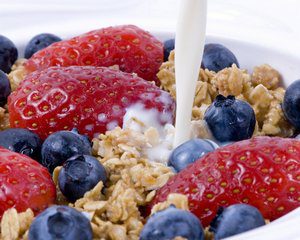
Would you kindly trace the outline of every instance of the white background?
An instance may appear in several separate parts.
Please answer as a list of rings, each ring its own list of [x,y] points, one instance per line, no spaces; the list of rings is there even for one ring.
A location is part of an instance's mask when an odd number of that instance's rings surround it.
[[[0,0],[0,34],[5,35],[12,39],[17,45],[26,42],[34,35],[43,32],[50,32],[55,33],[63,37],[68,37],[74,34],[110,25],[132,23],[137,24],[150,30],[174,31],[176,24],[176,18],[178,10],[178,0],[50,0]],[[229,38],[240,39],[255,43],[259,42],[264,45],[272,47],[279,47],[289,52],[298,51],[300,56],[300,14],[298,14],[300,7],[300,1],[296,0],[208,0],[209,4],[207,33],[215,35],[222,36]]]

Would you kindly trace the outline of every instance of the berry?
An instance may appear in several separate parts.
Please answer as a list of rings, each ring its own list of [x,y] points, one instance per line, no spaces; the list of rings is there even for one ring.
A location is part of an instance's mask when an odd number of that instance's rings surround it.
[[[204,226],[208,226],[220,206],[228,206],[237,203],[247,203],[259,209],[265,219],[274,220],[300,206],[300,141],[295,139],[272,137],[258,137],[242,141],[217,149],[213,152],[207,154],[170,179],[167,184],[158,190],[153,202],[146,208],[147,213],[155,203],[165,201],[169,193],[179,193],[184,194],[188,197],[190,210],[199,218]]]
[[[236,141],[247,139],[252,137],[255,127],[256,120],[254,111],[250,105],[246,102],[241,100],[236,100],[234,96],[228,96],[227,98],[219,94],[214,101],[209,107],[205,113],[204,119],[205,119],[213,135],[217,140],[221,142]]]
[[[265,221],[258,209],[252,206],[245,204],[235,204],[225,208],[219,208],[217,215],[214,219],[211,224],[210,229],[214,234],[214,240],[218,240],[238,234],[265,225]]]
[[[16,47],[13,42],[6,37],[0,35],[0,70],[1,70],[6,73],[9,73],[11,69],[12,66],[17,59],[18,55],[18,52]]]
[[[168,164],[171,166],[178,172],[184,169],[190,164],[194,162],[201,157],[207,153],[215,150],[215,146],[210,142],[206,140],[202,139],[192,139],[182,144],[173,150],[173,151],[170,156]]]
[[[89,32],[71,39],[58,42],[36,53],[29,59],[25,65],[27,71],[32,71],[45,69],[51,66],[80,66],[84,65],[101,66],[110,67],[108,66],[118,65],[121,71],[138,74],[142,78],[151,81],[158,81],[156,75],[163,60],[163,44],[153,36],[147,32],[133,25],[123,25],[121,26],[109,27]]]
[[[73,66],[69,67],[52,67],[40,72],[35,72],[27,76],[21,83],[18,89],[11,94],[8,99],[9,116],[11,127],[19,127],[26,128],[35,132],[44,140],[51,133],[61,130],[70,130],[76,127],[80,133],[89,136],[91,139],[108,130],[111,130],[117,126],[122,126],[124,116],[127,108],[134,104],[138,103],[142,105],[147,109],[154,109],[158,114],[159,121],[163,124],[173,122],[175,106],[174,101],[169,94],[151,83],[144,80],[133,74],[126,73],[104,67],[82,66]]]
[[[174,39],[170,39],[164,42],[164,61],[168,61],[169,56],[171,51],[175,48],[175,39],[173,38]]]
[[[25,49],[25,58],[29,59],[32,55],[40,50],[45,48],[55,42],[61,41],[62,39],[55,35],[48,33],[41,33],[43,34],[39,34],[33,37],[26,46]]]
[[[73,202],[82,197],[85,193],[93,188],[101,181],[105,183],[107,178],[105,169],[96,158],[86,155],[76,155],[66,161],[63,166],[59,174],[59,187],[61,191],[64,195],[69,201]]]
[[[48,168],[49,172],[53,172],[56,167],[61,165],[69,158],[75,155],[80,154],[91,154],[91,144],[86,137],[81,135],[75,129],[71,131],[59,131],[52,134],[44,141],[41,152],[42,158],[42,164]]]
[[[48,170],[41,165],[37,161],[33,160],[27,156],[13,152],[7,149],[0,148],[0,184],[1,188],[0,201],[0,218],[7,209],[12,208],[16,208],[18,212],[22,212],[30,208],[37,214],[55,202],[56,196],[56,189]]]
[[[38,161],[40,161],[40,157],[41,149],[42,142],[38,135],[26,129],[18,128],[11,128],[1,131],[0,132],[0,146],[1,146],[12,151],[19,153],[24,154]]]
[[[229,49],[224,46],[220,44],[206,44],[204,48],[203,57],[201,67],[204,69],[208,69],[208,70],[217,72],[225,68],[230,67],[234,64],[236,64],[238,68],[240,66],[239,65],[238,61],[235,56]]]
[[[28,236],[29,240],[51,240],[55,239],[72,240],[76,239],[93,240],[91,225],[87,217],[82,213],[78,211],[73,208],[66,206],[52,206],[47,209],[35,218],[30,227]]]
[[[7,98],[11,92],[11,89],[9,80],[7,76],[4,72],[0,70],[0,107],[3,107],[7,102]]]
[[[282,108],[285,116],[292,125],[299,130],[300,128],[300,80],[297,80],[292,83],[286,90],[284,98],[282,105]]]
[[[178,209],[172,205],[166,209],[157,212],[149,218],[147,222],[141,232],[140,236],[140,240],[150,240],[155,239],[164,240],[175,239],[175,237],[181,237],[186,239],[195,240],[204,240],[204,232],[201,224],[197,217],[188,211]]]

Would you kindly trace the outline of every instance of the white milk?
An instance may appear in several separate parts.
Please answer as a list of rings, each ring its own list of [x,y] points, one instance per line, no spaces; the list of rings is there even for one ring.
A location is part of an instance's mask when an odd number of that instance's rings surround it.
[[[177,26],[175,42],[175,66],[177,110],[176,111],[176,128],[174,144],[174,148],[186,141],[190,139],[191,118],[192,112],[192,108],[195,94],[196,82],[198,78],[205,41],[207,6],[207,0],[182,0],[181,3],[180,13]]]

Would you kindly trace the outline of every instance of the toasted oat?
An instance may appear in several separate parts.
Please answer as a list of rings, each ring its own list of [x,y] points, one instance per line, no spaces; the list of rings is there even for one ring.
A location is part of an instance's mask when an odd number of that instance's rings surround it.
[[[176,208],[184,210],[189,210],[188,201],[188,197],[182,194],[172,193],[170,194],[169,194],[166,201],[159,203],[155,204],[152,208],[151,211],[151,215],[159,211],[163,210],[167,208],[171,205],[175,205]]]
[[[31,209],[28,209],[24,212],[20,213],[19,214],[15,208],[11,208],[11,209],[6,210],[3,215],[1,222],[1,239],[4,240],[10,240],[23,239],[25,233],[29,228],[34,218],[34,215]]]
[[[225,68],[217,73],[207,70],[200,69],[199,77],[197,82],[195,96],[194,105],[192,113],[192,120],[203,120],[205,111],[215,98],[217,94],[222,94],[226,96],[233,95],[238,99],[246,101],[251,104],[255,112],[257,121],[256,129],[253,135],[265,135],[287,137],[292,136],[295,130],[287,121],[282,113],[280,106],[283,100],[285,90],[279,86],[281,79],[280,74],[269,65],[265,64],[254,68],[252,76],[245,70],[240,69],[235,65],[229,68]],[[175,78],[174,55],[174,50],[169,57],[169,61],[163,63],[157,75],[161,82],[163,89],[170,92],[173,97],[176,98],[175,89]],[[198,131],[199,135],[194,134],[195,137],[204,137],[206,132],[203,126],[198,126]]]
[[[260,84],[264,85],[267,89],[275,89],[279,87],[279,83],[281,82],[281,77],[278,71],[273,68],[269,65],[267,64],[263,64],[263,65],[255,67],[254,67],[252,75],[252,80],[251,80],[254,86],[256,86]]]
[[[0,130],[4,130],[10,127],[9,119],[9,115],[7,109],[6,110],[7,106],[3,107],[5,108],[0,107]]]
[[[24,63],[28,60],[21,58],[19,59],[18,59],[12,67],[12,69],[8,76],[10,83],[12,92],[13,91],[15,91],[19,85],[20,83],[24,78],[26,74],[25,68],[24,67]]]

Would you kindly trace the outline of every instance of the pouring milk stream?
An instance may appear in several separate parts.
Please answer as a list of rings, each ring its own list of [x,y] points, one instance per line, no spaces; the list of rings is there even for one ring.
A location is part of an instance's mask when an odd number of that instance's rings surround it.
[[[207,0],[181,0],[180,12],[177,25],[175,41],[175,67],[176,89],[176,102],[177,106],[176,115],[176,128],[175,133],[174,148],[186,141],[190,139],[191,117],[194,98],[195,95],[196,83],[199,73],[205,41],[206,26],[207,8]]]

